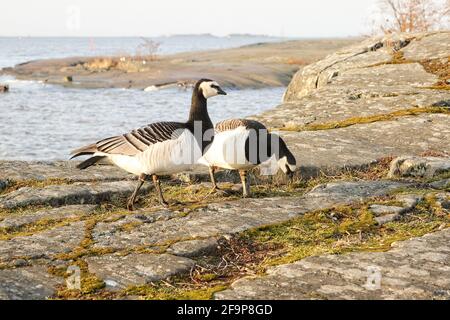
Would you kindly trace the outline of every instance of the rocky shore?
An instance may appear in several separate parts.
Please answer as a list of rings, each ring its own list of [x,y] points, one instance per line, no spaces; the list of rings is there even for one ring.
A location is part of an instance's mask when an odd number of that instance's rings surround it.
[[[0,298],[7,299],[276,299],[450,299],[450,168],[449,83],[450,32],[372,38],[340,50],[317,62],[302,68],[294,77],[287,90],[282,105],[255,117],[280,132],[294,151],[299,167],[296,181],[289,186],[277,177],[266,179],[253,175],[254,199],[240,199],[239,186],[230,174],[222,175],[221,186],[231,192],[207,195],[211,186],[201,173],[165,178],[164,188],[171,206],[167,209],[159,207],[151,186],[147,185],[135,212],[124,211],[126,198],[134,190],[133,178],[112,167],[100,166],[84,171],[76,171],[74,162],[51,163],[0,161]]]
[[[153,89],[175,86],[188,86],[201,78],[209,78],[217,80],[225,87],[252,88],[283,86],[288,85],[293,75],[300,67],[318,60],[342,47],[355,43],[358,39],[328,39],[326,40],[304,40],[275,43],[264,43],[229,49],[192,52],[152,57],[119,56],[113,57],[76,57],[25,62],[14,67],[0,70],[0,74],[12,75],[19,79],[43,81],[47,83],[73,87],[88,88],[105,88],[116,87],[120,88]]]

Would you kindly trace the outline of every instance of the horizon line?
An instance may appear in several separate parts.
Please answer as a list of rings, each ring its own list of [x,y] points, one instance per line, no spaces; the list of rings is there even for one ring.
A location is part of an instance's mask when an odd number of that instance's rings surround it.
[[[357,38],[365,36],[363,35],[346,35],[308,36],[282,36],[262,34],[242,33],[234,33],[223,35],[217,35],[210,33],[175,34],[149,35],[1,35],[0,33],[0,38],[161,38],[197,36],[208,36],[216,38],[223,38],[244,36],[249,37],[279,38],[280,39],[328,39],[351,38]]]

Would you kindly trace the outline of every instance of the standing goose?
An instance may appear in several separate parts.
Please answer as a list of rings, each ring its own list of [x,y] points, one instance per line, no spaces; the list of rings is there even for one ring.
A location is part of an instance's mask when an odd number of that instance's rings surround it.
[[[240,176],[243,188],[243,197],[250,197],[250,184],[247,178],[247,171],[270,159],[274,156],[277,161],[277,165],[283,172],[291,177],[296,168],[296,160],[284,141],[278,135],[269,133],[266,127],[261,123],[257,121],[244,119],[231,119],[217,123],[215,127],[214,139],[212,144],[202,157],[199,159],[199,163],[203,164],[209,167],[210,176],[213,186],[213,191],[219,189],[215,180],[214,173],[217,168],[230,169],[239,171]]]
[[[212,140],[205,136],[207,130],[213,131],[213,125],[208,114],[207,105],[207,99],[217,95],[227,95],[214,80],[204,79],[198,81],[194,87],[189,117],[188,121],[184,123],[178,122],[161,122],[153,123],[125,134],[101,140],[93,144],[75,150],[71,152],[73,158],[84,155],[93,156],[78,165],[78,169],[85,169],[105,158],[109,159],[112,163],[128,172],[138,176],[138,183],[127,204],[128,210],[133,210],[137,195],[146,178],[151,176],[161,204],[167,206],[161,191],[160,182],[158,176],[176,173],[188,170],[196,163]]]

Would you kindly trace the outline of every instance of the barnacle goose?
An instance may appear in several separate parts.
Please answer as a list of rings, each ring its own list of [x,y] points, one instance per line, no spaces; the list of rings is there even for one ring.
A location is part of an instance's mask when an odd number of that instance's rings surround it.
[[[78,169],[85,169],[106,158],[119,167],[130,173],[138,176],[138,184],[128,201],[127,208],[133,210],[137,195],[146,178],[151,176],[161,204],[167,206],[161,191],[160,182],[158,176],[176,173],[191,169],[211,142],[213,137],[213,125],[208,114],[207,105],[207,99],[217,95],[226,95],[217,82],[207,79],[201,79],[196,84],[193,91],[190,112],[188,121],[184,123],[178,122],[161,122],[153,123],[125,134],[101,140],[95,143],[82,147],[71,152],[73,158],[84,155],[93,156],[78,165]],[[208,137],[208,130],[211,132]]]
[[[279,167],[286,174],[291,178],[296,168],[296,159],[288,148],[286,144],[280,136],[268,132],[267,128],[261,123],[257,121],[244,119],[231,119],[220,122],[216,124],[213,142],[203,156],[199,159],[199,163],[209,167],[210,176],[214,191],[219,189],[215,180],[214,173],[218,168],[238,170],[241,178],[243,189],[243,196],[246,197],[250,196],[250,184],[247,178],[247,171],[261,164],[270,160],[276,160],[274,174]]]

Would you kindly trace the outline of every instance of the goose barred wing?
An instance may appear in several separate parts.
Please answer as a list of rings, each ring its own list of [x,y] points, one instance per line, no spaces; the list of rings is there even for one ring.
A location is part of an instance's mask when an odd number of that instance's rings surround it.
[[[220,122],[216,124],[215,129],[216,132],[222,132],[230,130],[233,130],[239,127],[244,127],[247,129],[252,129],[257,130],[266,129],[266,128],[263,124],[259,122],[254,120],[244,119],[228,119],[230,120],[225,120]]]
[[[156,143],[178,138],[185,127],[184,123],[168,122],[160,122],[156,123],[153,123],[141,128],[132,131],[126,134],[101,140],[94,144],[89,145],[73,151],[73,158],[82,155],[98,153],[111,154],[118,154],[132,156],[144,151],[151,145]]]

